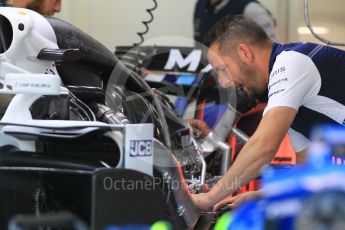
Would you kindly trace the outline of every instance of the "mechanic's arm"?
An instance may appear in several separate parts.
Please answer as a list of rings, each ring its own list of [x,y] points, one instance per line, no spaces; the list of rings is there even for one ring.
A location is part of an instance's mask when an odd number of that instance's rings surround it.
[[[297,112],[295,109],[288,107],[274,107],[267,112],[263,117],[256,131],[242,149],[234,163],[225,175],[208,193],[193,195],[193,199],[195,203],[200,210],[209,210],[220,201],[237,190],[243,185],[247,183],[253,178],[257,177],[260,173],[263,166],[270,163],[274,155],[278,149],[291,124],[293,121]]]

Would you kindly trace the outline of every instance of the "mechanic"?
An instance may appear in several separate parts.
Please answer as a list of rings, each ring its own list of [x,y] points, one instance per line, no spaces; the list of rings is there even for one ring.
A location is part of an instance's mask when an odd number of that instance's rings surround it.
[[[51,16],[58,12],[60,12],[61,8],[61,0],[12,0],[6,2],[10,4],[14,7],[30,9],[39,13],[46,16]]]
[[[242,15],[246,17],[250,18],[257,22],[265,30],[268,35],[273,41],[277,42],[278,40],[276,33],[276,22],[270,11],[264,7],[261,3],[256,0],[198,0],[195,7],[194,16],[194,40],[202,44],[208,31],[220,20],[226,16],[233,15]]]
[[[210,32],[206,43],[209,47],[208,58],[210,63],[219,76],[220,83],[224,87],[234,86],[239,88],[248,96],[256,98],[268,92],[268,103],[258,128],[242,149],[235,161],[224,177],[207,193],[193,195],[193,199],[197,207],[201,210],[210,210],[219,202],[218,206],[229,201],[237,204],[245,200],[259,195],[258,191],[241,194],[228,200],[222,200],[250,180],[258,176],[263,167],[270,163],[287,131],[296,154],[297,162],[304,162],[306,150],[310,143],[309,136],[313,126],[321,123],[345,125],[345,92],[344,88],[345,74],[345,52],[336,48],[310,43],[293,43],[284,45],[273,42],[259,25],[253,21],[242,16],[227,17],[216,25]]]

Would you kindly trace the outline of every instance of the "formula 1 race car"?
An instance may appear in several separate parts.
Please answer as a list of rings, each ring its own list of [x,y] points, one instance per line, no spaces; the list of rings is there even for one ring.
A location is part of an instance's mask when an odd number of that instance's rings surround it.
[[[168,98],[158,91],[151,89],[144,79],[119,61],[114,54],[90,36],[72,25],[55,18],[45,18],[35,12],[25,9],[0,7],[0,85],[2,118],[0,124],[0,208],[2,215],[0,219],[0,229],[26,229],[34,226],[43,229],[60,229],[64,227],[79,226],[100,230],[113,225],[136,224],[150,225],[159,220],[166,220],[176,229],[208,229],[217,213],[199,213],[191,199],[190,194],[204,191],[205,187],[211,187],[227,169],[231,163],[228,157],[230,148],[224,141],[239,113],[247,111],[256,104],[236,90],[220,92],[227,99],[236,97],[237,101],[225,100],[224,116],[219,117],[213,131],[204,139],[196,137],[187,122],[176,114],[176,110]],[[208,170],[205,157],[218,151],[220,169],[216,172]],[[66,211],[73,213],[72,217],[64,215]],[[202,83],[209,78],[200,78]],[[241,107],[243,111],[235,110]]]

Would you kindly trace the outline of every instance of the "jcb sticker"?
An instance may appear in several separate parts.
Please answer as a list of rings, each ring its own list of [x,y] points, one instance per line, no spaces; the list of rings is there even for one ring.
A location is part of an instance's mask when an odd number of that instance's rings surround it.
[[[141,157],[152,156],[152,140],[131,140],[130,143],[130,156],[133,157]]]

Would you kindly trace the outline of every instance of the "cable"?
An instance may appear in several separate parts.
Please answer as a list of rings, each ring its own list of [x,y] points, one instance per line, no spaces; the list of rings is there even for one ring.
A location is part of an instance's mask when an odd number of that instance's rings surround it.
[[[335,42],[333,42],[322,37],[317,34],[313,29],[309,18],[308,5],[308,0],[304,0],[304,10],[305,22],[307,26],[311,32],[314,37],[315,37],[319,40],[327,44],[327,45],[340,46],[345,46],[345,43]]]
[[[150,15],[150,19],[146,21],[142,21],[142,22],[145,27],[145,31],[141,32],[137,32],[138,37],[139,36],[140,40],[141,41],[137,43],[133,43],[133,47],[135,47],[141,45],[144,41],[144,35],[148,33],[149,31],[149,27],[148,25],[154,20],[154,16],[152,12],[156,9],[158,5],[156,0],[153,0],[154,6],[152,8],[148,9],[146,9],[147,13]]]
[[[79,105],[73,98],[70,102],[71,104],[71,106],[72,112],[74,108],[77,113],[78,118],[82,120],[83,121],[92,121],[91,118],[87,112],[80,106]]]
[[[41,216],[41,214],[43,214],[45,213],[43,212],[48,210],[44,210],[44,206],[47,201],[47,197],[46,192],[41,183],[40,182],[35,192],[34,193],[34,208],[33,206],[35,216],[38,218],[42,217]],[[46,228],[40,227],[38,227],[38,230],[50,230],[52,229],[50,226]]]
[[[72,99],[71,102],[73,104],[81,111],[82,111],[89,121],[96,121],[96,118],[93,112],[89,106],[88,106],[83,102],[79,99],[69,90],[69,93]]]

